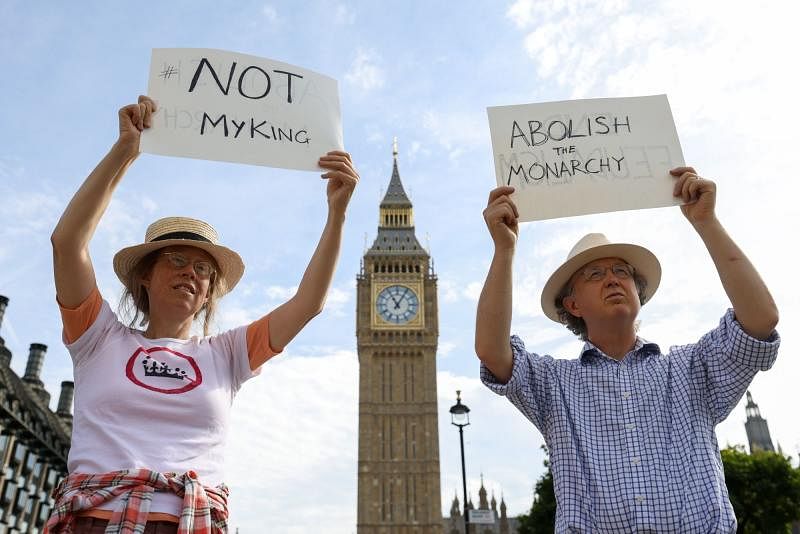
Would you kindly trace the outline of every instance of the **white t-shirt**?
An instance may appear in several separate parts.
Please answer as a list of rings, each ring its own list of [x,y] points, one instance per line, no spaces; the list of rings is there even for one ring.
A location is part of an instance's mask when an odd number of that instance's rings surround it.
[[[250,369],[246,337],[247,325],[214,336],[188,339],[147,339],[140,331],[125,327],[104,300],[99,314],[91,326],[73,343],[66,345],[74,362],[75,398],[72,442],[68,460],[69,473],[102,473],[124,469],[145,468],[156,471],[182,473],[193,469],[204,486],[215,486],[223,482],[223,458],[231,405],[235,395],[244,382],[259,373]],[[156,492],[149,511],[180,515],[182,500],[174,494]],[[104,504],[100,508],[112,510],[116,508],[116,500]]]

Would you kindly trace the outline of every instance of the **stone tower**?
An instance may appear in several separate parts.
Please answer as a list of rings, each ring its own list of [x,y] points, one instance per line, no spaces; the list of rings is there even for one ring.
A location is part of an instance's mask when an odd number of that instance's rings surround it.
[[[436,378],[436,356],[438,333],[437,282],[430,257],[415,235],[413,208],[399,178],[396,141],[393,148],[393,170],[387,191],[380,205],[377,238],[364,256],[361,271],[357,278],[357,344],[359,359],[359,426],[357,534],[438,534],[442,532],[438,438]]]
[[[755,404],[749,391],[747,391],[747,399],[746,410],[747,418],[745,423],[745,427],[748,439],[751,454],[757,450],[770,451],[774,450],[769,431],[767,422],[761,415],[757,404]]]

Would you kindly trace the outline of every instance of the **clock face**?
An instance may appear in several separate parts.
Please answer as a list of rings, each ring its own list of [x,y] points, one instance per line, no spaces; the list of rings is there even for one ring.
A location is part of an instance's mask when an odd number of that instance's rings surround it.
[[[378,295],[376,302],[376,309],[381,318],[387,322],[395,324],[403,324],[407,323],[417,315],[419,308],[419,301],[417,295],[411,288],[401,285],[393,285],[383,288]]]

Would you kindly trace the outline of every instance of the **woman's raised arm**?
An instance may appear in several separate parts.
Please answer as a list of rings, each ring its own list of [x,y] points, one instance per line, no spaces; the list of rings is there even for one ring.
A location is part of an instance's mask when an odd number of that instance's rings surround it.
[[[114,190],[129,166],[138,155],[141,132],[150,125],[152,114],[156,108],[154,101],[147,96],[140,96],[137,103],[119,109],[119,138],[108,153],[86,179],[67,206],[51,236],[53,249],[55,282],[58,301],[66,308],[75,308],[85,300],[96,285],[95,277],[88,246],[98,224],[109,203]]]

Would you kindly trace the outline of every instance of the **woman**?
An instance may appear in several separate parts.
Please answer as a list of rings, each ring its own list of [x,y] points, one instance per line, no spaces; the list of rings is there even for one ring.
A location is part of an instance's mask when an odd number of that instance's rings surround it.
[[[114,257],[114,267],[135,309],[131,328],[120,323],[98,292],[88,245],[119,181],[138,154],[141,132],[149,126],[157,105],[149,98],[142,95],[137,103],[119,110],[119,139],[78,190],[64,212],[52,236],[56,290],[64,326],[64,340],[73,359],[75,379],[75,416],[68,466],[70,474],[57,489],[55,510],[45,529],[52,532],[140,532],[146,522],[145,532],[227,532],[227,492],[222,479],[222,457],[231,401],[242,383],[258,372],[259,366],[282,349],[323,306],[338,256],[346,208],[359,177],[347,153],[335,151],[321,157],[318,164],[326,170],[328,215],[322,236],[294,297],[256,322],[209,338],[207,328],[217,300],[234,287],[245,270],[240,255],[220,244],[212,226],[194,219],[175,217],[158,220],[147,229],[144,243],[123,249]],[[191,324],[203,317],[205,337],[190,337]],[[144,331],[132,328],[140,315]]]

